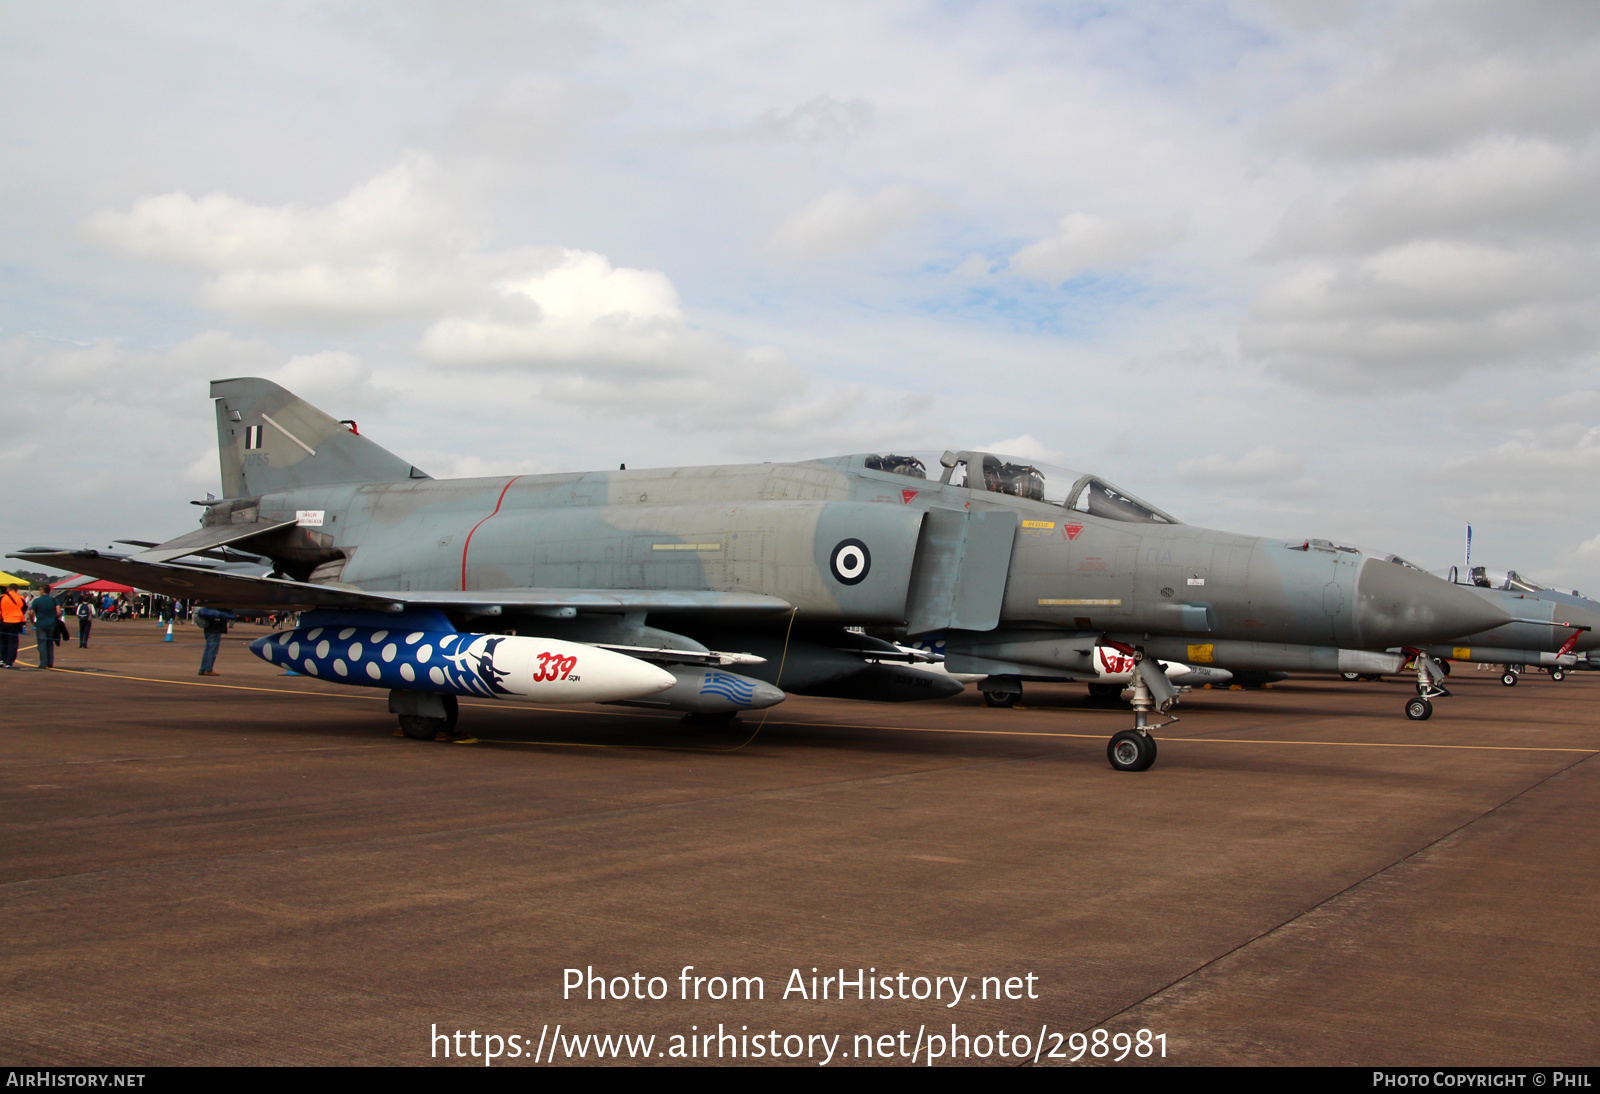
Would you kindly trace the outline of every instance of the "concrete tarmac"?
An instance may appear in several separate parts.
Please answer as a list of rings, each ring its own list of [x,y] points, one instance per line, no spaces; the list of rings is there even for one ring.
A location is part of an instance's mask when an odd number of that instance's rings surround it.
[[[1130,1064],[1593,1065],[1599,1057],[1600,862],[1600,674],[1526,675],[1516,687],[1461,664],[1428,723],[1402,717],[1410,683],[1299,678],[1263,691],[1198,691],[1186,696],[1149,772],[1117,773],[1105,761],[1106,741],[1132,713],[1088,701],[1081,686],[1029,686],[1021,708],[990,711],[971,694],[943,703],[888,705],[796,698],[727,732],[684,727],[674,715],[612,705],[550,710],[464,700],[460,725],[477,743],[422,743],[396,737],[383,692],[282,675],[243,648],[263,628],[240,626],[224,645],[216,678],[198,678],[199,630],[181,625],[172,644],[150,622],[99,623],[86,650],[64,643],[54,672],[0,672],[8,747],[0,766],[0,913],[5,918],[0,1057],[15,1065],[454,1064],[521,1066],[586,1062],[858,1064],[1067,1064],[1098,1028]]]

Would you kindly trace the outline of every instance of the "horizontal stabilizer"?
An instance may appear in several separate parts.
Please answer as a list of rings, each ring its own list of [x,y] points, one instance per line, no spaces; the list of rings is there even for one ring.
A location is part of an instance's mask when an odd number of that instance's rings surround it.
[[[290,520],[220,525],[201,528],[129,557],[132,562],[161,563],[227,545],[234,545],[283,528],[295,526],[297,521]]]

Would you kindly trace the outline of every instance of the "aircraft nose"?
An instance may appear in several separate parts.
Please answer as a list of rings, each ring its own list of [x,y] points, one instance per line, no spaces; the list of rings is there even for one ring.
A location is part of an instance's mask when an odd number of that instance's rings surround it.
[[[1600,612],[1574,605],[1558,603],[1555,607],[1553,618],[1557,622],[1576,627],[1589,627],[1589,630],[1581,632],[1573,648],[1574,652],[1583,652],[1600,649]],[[1559,631],[1560,635],[1570,634],[1570,631]]]
[[[1441,642],[1495,628],[1511,621],[1511,615],[1463,586],[1458,586],[1418,570],[1384,560],[1370,558],[1364,561],[1357,583],[1356,627],[1360,647],[1369,649],[1399,646],[1422,646]]]

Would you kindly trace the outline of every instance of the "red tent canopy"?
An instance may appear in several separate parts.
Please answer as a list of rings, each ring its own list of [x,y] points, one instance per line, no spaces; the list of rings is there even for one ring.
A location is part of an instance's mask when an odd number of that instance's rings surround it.
[[[97,593],[130,594],[136,592],[132,587],[102,579],[92,579],[80,574],[65,579],[50,586],[52,591],[93,592]]]

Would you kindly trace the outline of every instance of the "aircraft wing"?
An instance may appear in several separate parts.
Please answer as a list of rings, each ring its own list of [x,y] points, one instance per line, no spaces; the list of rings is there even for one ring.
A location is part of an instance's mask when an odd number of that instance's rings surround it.
[[[465,610],[472,614],[495,615],[505,608],[561,610],[721,613],[779,613],[793,606],[780,598],[761,594],[687,590],[617,590],[528,588],[458,591],[371,592],[350,585],[305,583],[282,578],[252,576],[166,562],[150,562],[88,550],[58,550],[35,548],[7,556],[122,583],[164,596],[236,608],[282,610],[340,609],[397,612],[413,606]]]

